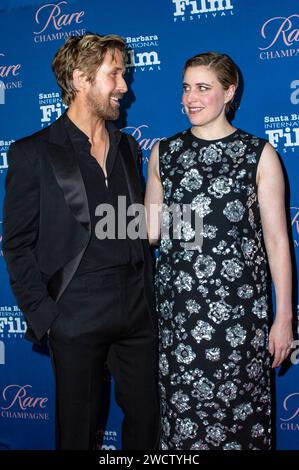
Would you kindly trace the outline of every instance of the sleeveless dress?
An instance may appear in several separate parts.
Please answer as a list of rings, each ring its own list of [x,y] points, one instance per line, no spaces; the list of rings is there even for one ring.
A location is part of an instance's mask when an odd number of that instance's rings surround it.
[[[268,352],[268,268],[264,246],[257,194],[256,175],[258,161],[266,141],[238,129],[230,135],[219,140],[207,141],[195,137],[190,129],[160,142],[159,156],[160,174],[164,192],[163,231],[168,227],[170,236],[162,236],[156,271],[156,297],[159,320],[160,357],[159,374],[162,422],[161,449],[202,450],[253,450],[271,448],[271,423],[270,356]],[[186,208],[203,223],[195,232],[191,218],[180,217],[179,225],[174,214],[180,207],[182,217]],[[199,235],[202,240],[190,249],[190,242]],[[181,233],[180,240],[177,234],[178,224]],[[173,213],[165,207],[175,207]]]

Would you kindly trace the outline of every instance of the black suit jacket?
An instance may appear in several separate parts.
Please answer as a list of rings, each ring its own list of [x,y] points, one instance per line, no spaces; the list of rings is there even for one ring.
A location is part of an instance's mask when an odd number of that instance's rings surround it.
[[[58,301],[77,269],[90,238],[90,221],[87,197],[81,173],[71,143],[64,126],[62,117],[47,128],[18,141],[11,145],[8,155],[9,166],[6,181],[6,193],[4,201],[3,237],[2,243],[4,256],[6,260],[12,289],[18,303],[25,316],[28,326],[26,337],[34,342],[39,342],[59,314]],[[120,156],[128,186],[131,203],[143,203],[140,167],[138,161],[138,149],[135,140],[123,133],[120,144]],[[143,240],[145,292],[150,312],[154,312],[153,303],[152,270],[150,253],[147,240]]]

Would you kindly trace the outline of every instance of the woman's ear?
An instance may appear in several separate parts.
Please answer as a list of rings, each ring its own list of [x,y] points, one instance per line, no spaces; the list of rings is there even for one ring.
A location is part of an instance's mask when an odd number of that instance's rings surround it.
[[[230,102],[233,98],[235,94],[236,90],[236,86],[232,84],[232,86],[231,84],[227,90],[226,89],[226,94],[225,103],[226,103]]]

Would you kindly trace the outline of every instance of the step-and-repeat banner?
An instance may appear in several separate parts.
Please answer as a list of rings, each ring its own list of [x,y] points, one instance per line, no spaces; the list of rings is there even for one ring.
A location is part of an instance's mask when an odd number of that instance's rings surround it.
[[[145,176],[147,161],[151,148],[157,140],[188,127],[181,102],[182,86],[182,68],[186,59],[198,53],[211,50],[228,53],[240,67],[242,77],[238,108],[233,121],[234,125],[268,139],[280,155],[286,171],[290,194],[288,205],[293,236],[292,244],[295,260],[299,247],[299,198],[298,181],[299,159],[299,0],[127,0],[61,0],[0,0],[0,230],[3,216],[2,204],[7,166],[7,152],[12,142],[50,124],[60,116],[65,109],[51,69],[51,61],[56,51],[69,35],[80,35],[88,31],[104,34],[115,33],[125,37],[129,48],[127,65],[129,90],[119,125],[138,141],[143,151]],[[0,449],[54,449],[54,380],[47,351],[36,348],[24,339],[25,323],[10,288],[2,251],[0,261]],[[292,364],[276,374],[276,429],[278,449],[299,449],[299,370],[296,353]],[[112,397],[110,413],[103,439],[104,449],[119,449],[121,414]]]

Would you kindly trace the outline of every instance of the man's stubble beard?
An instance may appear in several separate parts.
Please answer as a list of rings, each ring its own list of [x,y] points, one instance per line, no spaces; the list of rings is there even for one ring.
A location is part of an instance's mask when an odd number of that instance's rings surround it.
[[[113,109],[108,100],[98,96],[91,92],[89,92],[87,96],[87,104],[92,115],[93,115],[99,119],[108,120],[117,120],[120,113],[118,108]]]

